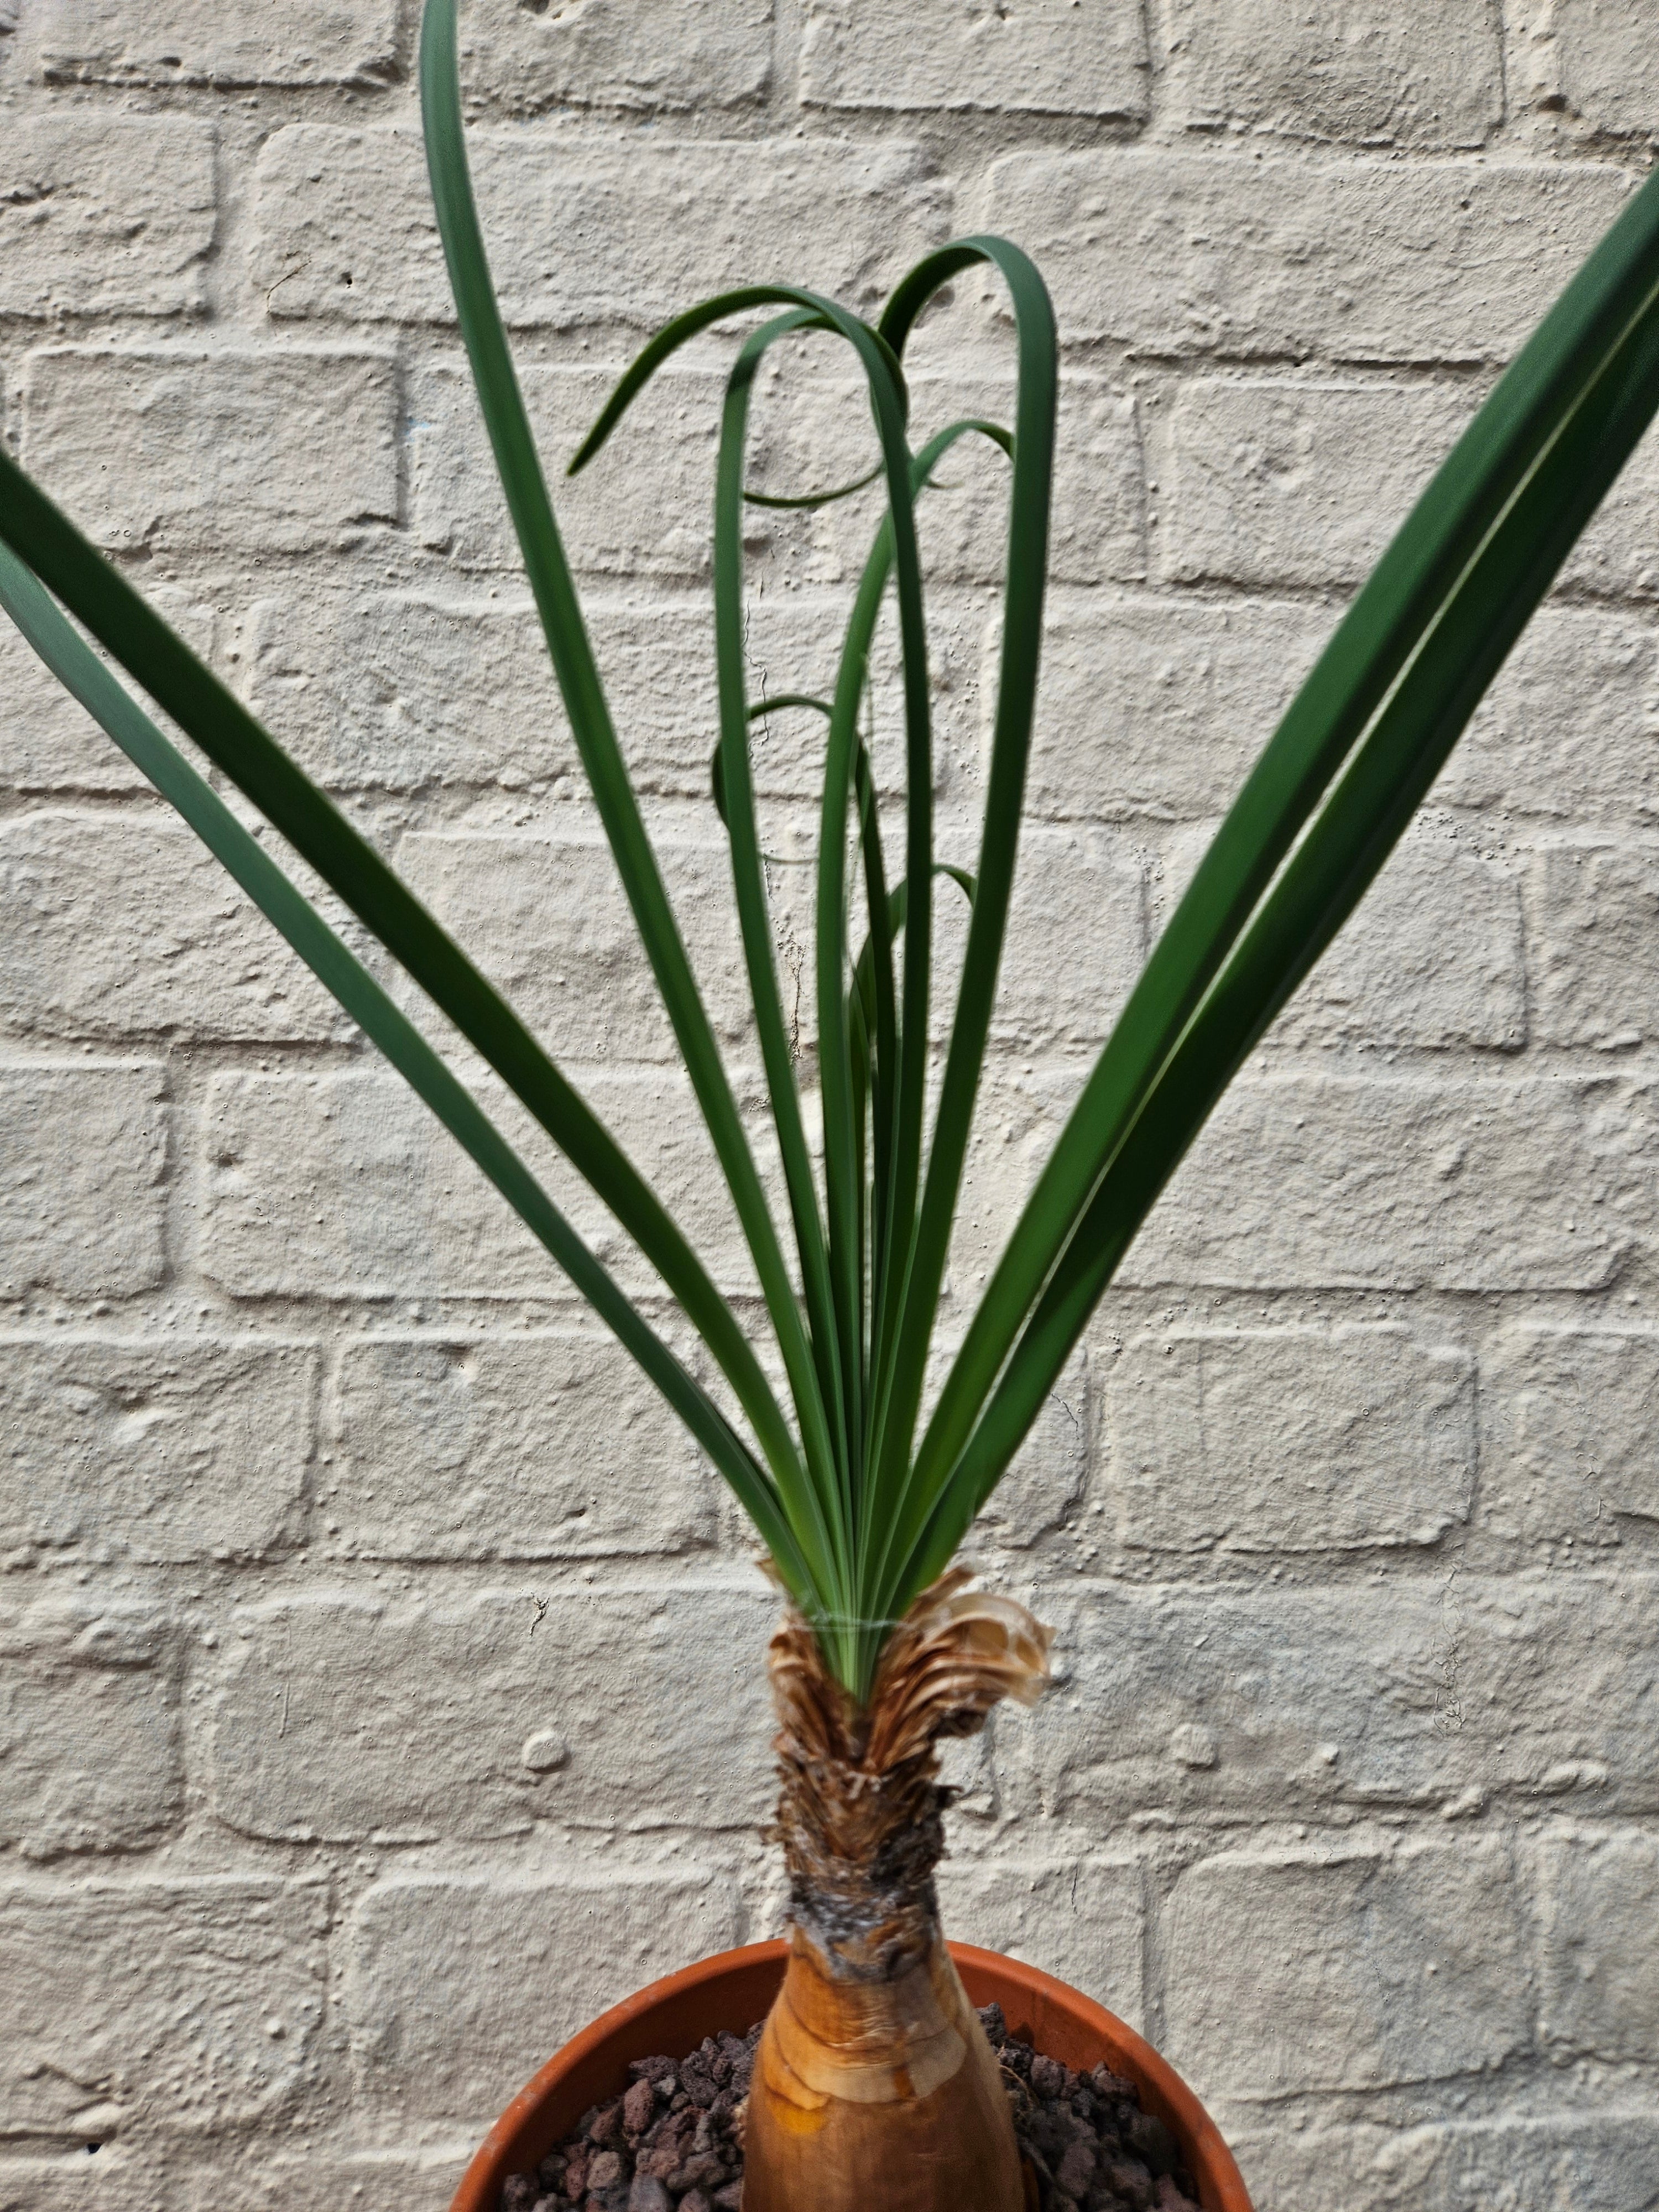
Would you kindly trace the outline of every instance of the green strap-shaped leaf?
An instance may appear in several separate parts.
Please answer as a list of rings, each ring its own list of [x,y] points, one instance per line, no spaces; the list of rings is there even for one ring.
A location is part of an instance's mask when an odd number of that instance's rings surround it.
[[[903,1541],[908,1548],[940,1492],[1019,1334],[1113,1157],[1244,924],[1329,782],[1444,606],[1449,593],[1523,480],[1646,307],[1659,281],[1659,179],[1650,179],[1634,198],[1519,355],[1432,481],[1339,627],[1247,781],[1142,974],[1021,1214],[948,1374],[915,1461]]]
[[[876,482],[884,472],[879,463],[860,477],[846,484],[805,495],[787,495],[761,493],[750,489],[743,493],[745,504],[766,509],[790,511],[814,510],[850,497]]]
[[[798,1601],[811,1601],[811,1580],[773,1486],[706,1393],[647,1324],[458,1079],[374,977],[250,833],[143,711],[58,610],[46,590],[7,546],[0,544],[0,604],[48,667],[183,817],[325,986],[459,1143],[615,1334],[687,1425],[748,1511]]]
[[[629,777],[556,521],[501,321],[471,190],[461,115],[454,0],[426,0],[420,47],[420,83],[428,173],[458,316],[487,431],[571,729],[631,909],[758,1275],[769,1316],[782,1354],[800,1426],[810,1508],[818,1525],[815,1547],[828,1575],[826,1613],[847,1612],[830,1508],[836,1480],[828,1421],[785,1257],[725,1068]],[[820,302],[793,296],[787,303],[817,308]]]
[[[1016,860],[1041,653],[1058,380],[1057,336],[1048,293],[1030,259],[1005,240],[985,234],[960,240],[922,261],[898,287],[881,319],[882,332],[899,356],[922,307],[953,276],[981,262],[996,268],[1011,297],[1017,340],[1017,398],[997,698],[973,908],[917,1225],[892,1334],[890,1367],[878,1377],[872,1519],[884,1536],[893,1528],[908,1474],[933,1327],[995,994]]]
[[[752,1349],[687,1241],[621,1149],[504,1000],[383,860],[241,704],[2,450],[0,453],[0,537],[252,803],[408,972],[514,1092],[622,1224],[677,1297],[733,1388],[811,1557],[799,1515],[811,1516],[793,1442]],[[828,1557],[814,1562],[814,1573],[830,1574]]]
[[[855,1314],[866,1284],[871,1305],[866,1417],[859,1504],[860,1618],[869,1625],[887,1619],[868,1594],[872,1567],[885,1553],[885,1528],[873,1499],[872,1480],[884,1378],[883,1347],[890,1348],[913,1224],[896,1186],[900,1075],[904,1061],[895,1005],[891,943],[873,788],[857,725],[860,703],[867,695],[871,646],[894,558],[890,514],[878,531],[859,583],[838,662],[821,805],[816,951],[827,1211],[838,1313]],[[874,998],[874,1066],[868,1110],[874,1188],[867,1212],[863,1180],[865,1095],[854,1079],[849,1001],[842,996],[846,957],[847,854],[842,827],[852,797],[857,799],[865,867]],[[1011,454],[1010,434],[994,423],[970,417],[948,425],[924,445],[912,463],[912,482],[918,491],[928,485],[938,461],[963,436],[977,433]],[[856,1682],[866,1687],[883,1632],[867,1624],[861,1632]]]
[[[569,466],[573,475],[590,465],[651,376],[681,347],[714,322],[762,306],[796,306],[810,312],[801,327],[821,326],[842,335],[859,356],[868,382],[887,490],[890,548],[868,605],[862,584],[850,628],[872,633],[890,567],[896,580],[906,739],[908,870],[922,886],[906,939],[898,1067],[894,1097],[883,1235],[892,1249],[909,1253],[920,1184],[931,957],[932,749],[923,595],[914,513],[915,494],[927,477],[911,466],[902,435],[908,398],[896,355],[885,338],[828,301],[795,287],[738,287],[678,316],[649,342],[624,374]],[[826,1133],[826,1200],[830,1263],[838,1315],[849,1315],[856,1295],[848,1287],[854,1210],[844,1118],[839,1158]],[[820,1047],[844,1020],[841,946],[830,982],[823,945],[821,895],[819,955]],[[855,716],[867,674],[862,661],[851,678],[844,662],[834,711]],[[845,823],[845,788],[834,819]]]
[[[897,1588],[920,1588],[937,1571],[1008,1464],[1131,1240],[1233,1075],[1362,896],[1404,830],[1504,659],[1659,407],[1659,237],[1650,246],[1654,282],[1647,304],[1600,368],[1560,409],[1561,420],[1444,599],[1389,697],[1300,847],[1264,902],[1133,1115],[979,1424],[933,1506]]]
[[[763,325],[745,340],[728,376],[717,459],[713,571],[722,810],[728,832],[737,908],[752,1005],[793,1224],[821,1400],[828,1413],[836,1484],[826,1504],[846,1589],[852,1590],[854,1505],[848,1437],[856,1432],[856,1365],[843,1362],[824,1237],[779,986],[757,820],[749,739],[750,720],[744,663],[743,520],[747,423],[753,379],[768,349],[781,337],[821,319],[813,309],[795,308]]]
[[[836,1513],[845,1540],[856,1535],[864,1508],[863,1485],[863,1095],[856,1092],[853,1106],[855,1192],[852,1241],[830,1278],[777,982],[763,874],[747,738],[753,715],[745,691],[742,590],[742,495],[749,398],[760,362],[779,339],[822,318],[805,308],[775,319],[747,338],[728,377],[717,471],[714,576],[718,672],[722,726],[716,801],[730,830],[739,916],[764,1063],[789,1186],[814,1344],[825,1392],[839,1417],[836,1448],[842,1486]],[[867,758],[857,745],[855,776],[868,890],[878,898],[888,941],[897,925],[880,890],[884,875]],[[939,455],[975,424],[953,426],[911,467],[919,489]],[[842,653],[862,696],[867,640]],[[872,997],[877,930],[864,955]],[[973,878],[937,865],[970,891]],[[829,811],[827,802],[822,834],[840,850],[841,838],[830,838]],[[836,706],[830,704],[831,748],[836,747]],[[823,702],[787,694],[798,703],[822,708]],[[838,936],[828,957],[839,967]]]
[[[826,1194],[839,1311],[856,1303],[863,1271],[841,1256],[855,1249],[861,1211],[860,1147],[853,1140],[854,1099],[842,994],[846,965],[847,854],[842,830],[850,802],[857,804],[873,965],[876,1067],[872,1107],[876,1194],[869,1294],[876,1311],[871,1336],[879,1341],[894,1211],[890,1192],[891,1154],[896,1139],[895,1072],[898,1031],[881,844],[867,753],[857,731],[860,704],[868,696],[869,656],[894,556],[891,532],[884,520],[862,572],[839,657],[820,811],[819,872],[815,929],[820,1076],[823,1100]],[[1001,426],[971,417],[948,425],[928,441],[912,463],[912,482],[919,491],[928,484],[936,463],[963,436],[977,433],[1010,453],[1012,440]]]

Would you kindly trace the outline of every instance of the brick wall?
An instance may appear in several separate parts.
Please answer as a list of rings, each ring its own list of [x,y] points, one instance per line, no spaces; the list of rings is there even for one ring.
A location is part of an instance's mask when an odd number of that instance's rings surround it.
[[[500,1205],[118,757],[0,633],[0,2208],[85,2212],[409,2212],[441,2206],[468,2148],[525,2074],[579,2022],[653,1974],[777,1925],[760,1656],[772,1611],[732,1508]],[[1336,945],[1238,1086],[1133,1256],[978,1540],[988,1572],[1058,1626],[1062,1679],[1034,1717],[1002,1717],[960,1763],[945,1894],[955,1932],[1034,1959],[1143,2023],[1195,2082],[1237,2142],[1264,2212],[1463,2212],[1497,2203],[1641,2212],[1659,2169],[1659,465],[1644,453],[1516,654],[1352,933]],[[465,12],[474,162],[532,414],[562,456],[642,331],[731,279],[788,276],[867,304],[926,246],[989,224],[1036,252],[1055,292],[1066,352],[1049,647],[1027,867],[954,1268],[970,1292],[1207,829],[1425,472],[1613,212],[1659,135],[1659,34],[1640,0],[476,0]],[[740,1293],[750,1279],[578,784],[449,319],[411,83],[414,0],[0,0],[0,380],[4,435],[507,981]],[[751,1069],[715,818],[705,540],[721,349],[712,339],[665,377],[563,511],[623,726],[723,1036]],[[960,447],[931,501],[940,806],[947,851],[967,860],[990,691],[1000,484],[990,458]],[[867,503],[811,517],[755,512],[750,659],[757,684],[814,688],[874,518]],[[869,442],[846,362],[817,341],[762,381],[756,474],[787,491],[857,471]],[[1009,334],[976,280],[922,332],[918,419],[1008,405]],[[773,849],[810,848],[812,733],[765,731],[758,756]],[[787,965],[805,945],[801,878],[778,875]]]

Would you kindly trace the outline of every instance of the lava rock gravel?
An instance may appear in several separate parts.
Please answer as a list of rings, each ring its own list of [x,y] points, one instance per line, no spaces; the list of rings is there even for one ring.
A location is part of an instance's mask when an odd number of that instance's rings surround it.
[[[1016,2137],[1027,2169],[1029,2198],[1033,2179],[1037,2212],[1195,2212],[1198,2191],[1173,2135],[1159,2119],[1142,2111],[1135,2086],[1100,2064],[1089,2073],[1074,2072],[1007,2032],[1000,2006],[981,2007],[979,2015],[1002,2071],[1011,2099]]]
[[[511,2176],[503,2185],[501,2212],[737,2212],[742,2198],[744,2111],[761,2023],[743,2038],[722,2033],[683,2060],[657,2056],[633,2062],[629,2091],[584,2114],[578,2129],[544,2157],[534,2172]],[[1009,2033],[1000,2007],[982,2008],[979,2015],[1000,2065],[1035,2212],[1195,2212],[1197,2191],[1174,2138],[1161,2122],[1141,2110],[1134,2086],[1101,2066],[1085,2075],[1073,2071]]]

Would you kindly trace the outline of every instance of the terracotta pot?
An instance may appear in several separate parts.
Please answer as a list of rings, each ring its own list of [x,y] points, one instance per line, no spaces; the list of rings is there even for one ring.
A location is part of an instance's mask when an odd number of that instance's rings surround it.
[[[471,2164],[454,2197],[450,2212],[498,2212],[500,2187],[508,2174],[529,2169],[574,2126],[584,2111],[628,2087],[628,2062],[658,2052],[683,2056],[720,2028],[741,2034],[768,2013],[782,1982],[787,1947],[780,1940],[722,1954],[652,1984],[601,2016],[565,2045],[509,2104]],[[1138,2085],[1145,2109],[1164,2120],[1177,2138],[1206,2212],[1251,2212],[1250,2201],[1231,2154],[1195,2096],[1150,2045],[1105,2008],[1054,1978],[993,1952],[954,1943],[949,1948],[973,2003],[1000,2002],[1011,2027],[1046,2054],[1079,2069],[1103,2062]]]

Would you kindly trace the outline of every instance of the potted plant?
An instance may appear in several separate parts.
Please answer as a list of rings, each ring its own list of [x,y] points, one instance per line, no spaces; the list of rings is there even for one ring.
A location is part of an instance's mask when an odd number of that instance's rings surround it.
[[[611,720],[511,362],[468,182],[455,55],[456,0],[426,0],[420,73],[431,182],[463,336],[560,690],[607,837],[753,1263],[767,1334],[753,1342],[684,1235],[542,1043],[331,802],[5,454],[0,453],[0,601],[51,666],[179,811],[481,1168],[671,1403],[750,1516],[786,1608],[771,1649],[791,1929],[787,1947],[724,1963],[590,2031],[495,2138],[465,2201],[479,2206],[577,2095],[608,2096],[648,2039],[778,1991],[752,2068],[744,2201],[750,2212],[852,2212],[853,2207],[1014,2212],[1026,2193],[1003,2081],[969,1996],[1007,1992],[1079,2063],[1087,2051],[1136,2076],[1152,2113],[1171,2123],[1205,2202],[1244,2206],[1242,2184],[1194,2101],[1127,2033],[1048,1984],[945,1948],[932,1878],[943,1844],[939,1741],[977,1729],[999,1699],[1036,1700],[1048,1676],[1048,1632],[1007,1596],[970,1590],[954,1554],[1032,1424],[1131,1241],[1235,1072],[1363,896],[1659,401],[1659,179],[1638,194],[1483,407],[1348,612],[1251,774],[1159,941],[1033,1189],[936,1392],[928,1369],[1008,915],[1038,676],[1055,406],[1056,341],[1046,291],[1028,258],[1000,238],[969,237],[929,256],[901,283],[874,325],[806,289],[755,285],[702,303],[673,322],[640,355],[570,466],[592,462],[654,371],[697,332],[756,313],[727,377],[715,486],[713,587],[720,713],[710,794],[721,816],[790,1238],[786,1245],[676,922]],[[867,384],[886,507],[851,608],[833,696],[750,698],[742,649],[746,440],[750,389],[769,349],[808,329],[848,346]],[[915,514],[945,453],[969,435],[1000,447],[1011,475],[1000,672],[982,830],[971,871],[936,855],[924,588]],[[454,1070],[59,611],[73,615],[328,884],[490,1066],[615,1215],[696,1332],[719,1382],[700,1381],[582,1240]],[[761,712],[817,716],[823,726],[811,1054],[823,1133],[817,1161],[777,974],[749,746]],[[1014,422],[957,422],[911,451],[903,356],[918,319],[945,286],[976,263],[997,272],[1012,305],[1019,368]],[[862,721],[877,620],[891,600],[901,643],[905,765],[902,857],[890,854]],[[938,900],[966,900],[967,945],[942,1059],[930,1043]],[[1118,2202],[1080,2169],[1044,2183],[1053,2203]]]

